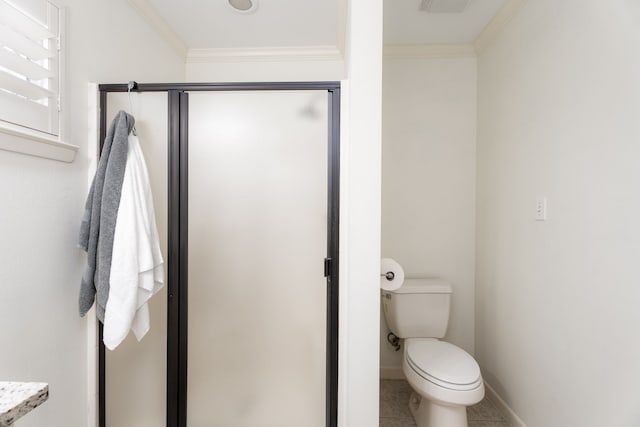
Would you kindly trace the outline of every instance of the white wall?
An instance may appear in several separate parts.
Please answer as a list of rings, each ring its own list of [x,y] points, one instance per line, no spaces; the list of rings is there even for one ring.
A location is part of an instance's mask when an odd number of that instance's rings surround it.
[[[403,266],[406,275],[415,277],[436,276],[451,282],[453,289],[452,311],[446,340],[456,344],[473,354],[474,346],[475,201],[476,95],[476,57],[460,57],[456,58],[389,59],[384,62],[383,87],[383,169],[382,202],[382,256],[396,259]],[[383,318],[381,325],[381,361],[382,375],[386,376],[400,373],[402,351],[396,352],[387,342],[388,329]]]
[[[297,60],[293,57],[288,59],[282,58],[278,60],[250,61],[246,60],[238,61],[206,62],[186,62],[186,79],[190,82],[244,82],[259,81],[263,82],[280,81],[338,81],[346,78],[345,61],[341,59],[331,60]]]
[[[78,229],[88,185],[87,181],[88,159],[96,141],[88,137],[88,82],[121,82],[133,79],[140,81],[181,81],[184,74],[184,64],[130,8],[124,0],[111,1],[61,0],[60,4],[67,7],[67,95],[68,141],[81,147],[75,162],[69,164],[0,151],[0,236],[0,340],[3,344],[0,353],[0,380],[23,380],[50,382],[50,400],[19,421],[20,426],[87,427],[87,417],[89,393],[87,389],[87,320],[79,317],[77,304],[79,285],[84,259],[76,245]]]
[[[378,426],[379,386],[379,290],[381,175],[382,21],[382,0],[350,0],[348,13],[346,61],[348,80],[343,82],[341,128],[341,197],[340,250],[340,346],[338,423],[340,427]]]
[[[640,271],[637,267],[640,254],[640,73],[640,3],[630,0],[604,2],[593,0],[531,0],[479,60],[479,97],[476,354],[486,378],[529,427],[600,426],[631,427],[640,425],[640,309]],[[545,196],[548,201],[548,221],[534,222],[535,198]]]

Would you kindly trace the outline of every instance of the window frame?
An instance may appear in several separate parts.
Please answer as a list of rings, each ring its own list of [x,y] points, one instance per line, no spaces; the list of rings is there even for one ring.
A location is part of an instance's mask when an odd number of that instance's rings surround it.
[[[41,129],[40,130],[8,121],[0,117],[0,150],[8,151],[70,163],[74,160],[79,147],[65,141],[66,135],[66,104],[65,99],[66,89],[65,85],[66,67],[66,9],[55,1],[47,0],[42,0],[43,3],[48,4],[57,9],[58,19],[58,26],[57,37],[52,39],[57,41],[57,71],[54,78],[57,88],[56,95],[52,100],[57,111],[55,118],[57,125],[57,133],[51,133]],[[15,4],[19,7],[15,0],[7,2]]]

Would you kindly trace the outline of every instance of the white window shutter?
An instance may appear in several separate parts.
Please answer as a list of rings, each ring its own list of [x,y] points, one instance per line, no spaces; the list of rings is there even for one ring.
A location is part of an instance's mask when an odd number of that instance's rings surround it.
[[[46,22],[37,19],[20,9],[18,1],[0,0],[0,120],[59,137],[60,117],[60,9],[55,5],[46,1]]]

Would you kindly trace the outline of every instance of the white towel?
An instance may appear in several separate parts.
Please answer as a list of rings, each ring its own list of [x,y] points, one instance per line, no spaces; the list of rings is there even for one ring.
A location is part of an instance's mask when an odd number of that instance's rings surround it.
[[[164,284],[163,258],[161,253],[147,169],[137,136],[129,135],[129,148],[115,230],[110,277],[110,290],[105,312],[103,338],[105,346],[111,350],[115,349],[126,337],[131,329],[139,342],[150,329],[148,301]]]

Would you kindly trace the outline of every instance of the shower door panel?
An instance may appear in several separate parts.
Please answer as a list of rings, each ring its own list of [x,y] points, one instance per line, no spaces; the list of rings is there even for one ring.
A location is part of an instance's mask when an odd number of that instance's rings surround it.
[[[166,425],[167,307],[166,284],[149,302],[151,328],[141,342],[137,342],[132,333],[113,351],[106,350],[105,357],[106,378],[106,427],[157,427]],[[131,105],[127,93],[108,93],[107,123],[110,123],[117,112],[122,109],[134,115],[136,120],[135,124],[141,147],[147,164],[153,195],[154,207],[162,251],[165,263],[165,278],[167,270],[167,226],[168,134],[167,130],[168,116],[168,104],[167,93],[131,93]]]
[[[326,414],[326,283],[322,262],[327,253],[328,124],[328,96],[326,91],[240,91],[236,92],[193,92],[189,94],[188,221],[188,337],[187,426],[195,427],[324,427]]]

